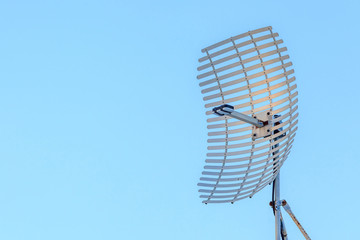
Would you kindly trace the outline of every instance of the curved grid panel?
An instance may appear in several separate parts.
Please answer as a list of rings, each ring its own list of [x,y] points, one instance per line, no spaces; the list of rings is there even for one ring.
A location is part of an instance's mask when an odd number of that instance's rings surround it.
[[[206,164],[198,185],[204,203],[220,203],[233,202],[252,196],[273,181],[290,152],[297,128],[297,94],[294,74],[287,50],[283,45],[283,40],[279,39],[279,34],[272,31],[272,27],[265,27],[235,36],[210,46],[201,50],[205,55],[199,59],[201,66],[198,67],[201,91],[204,97],[209,133]],[[270,127],[271,135],[261,138],[253,139],[255,127],[244,122],[225,116],[220,117],[213,115],[212,108],[223,104],[230,104],[234,106],[235,110],[248,115],[257,116],[265,113],[274,119]]]

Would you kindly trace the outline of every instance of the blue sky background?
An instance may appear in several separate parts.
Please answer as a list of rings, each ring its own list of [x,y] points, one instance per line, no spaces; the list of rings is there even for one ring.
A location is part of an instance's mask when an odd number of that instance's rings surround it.
[[[271,197],[271,187],[265,188],[251,199],[242,200],[233,205],[203,205],[198,197],[196,185],[201,173],[206,153],[206,121],[201,94],[196,77],[201,48],[246,31],[271,25],[285,42],[296,72],[299,95],[299,128],[292,152],[282,169],[281,196],[286,199],[312,239],[359,239],[360,164],[359,157],[359,105],[360,1],[96,1],[79,1],[0,1],[0,113],[0,238],[5,240],[152,239],[207,239],[274,239],[274,225],[272,212],[268,204]],[[302,239],[301,234],[289,217],[284,215],[290,239]]]

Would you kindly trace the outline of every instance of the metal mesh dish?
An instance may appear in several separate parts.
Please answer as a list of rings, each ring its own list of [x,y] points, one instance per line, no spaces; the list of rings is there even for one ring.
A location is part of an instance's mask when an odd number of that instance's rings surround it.
[[[209,132],[208,149],[206,164],[199,183],[201,196],[204,203],[220,203],[233,202],[252,196],[273,181],[290,152],[297,128],[297,94],[294,74],[286,47],[282,46],[284,40],[278,39],[279,35],[273,32],[271,27],[266,27],[237,35],[201,50],[206,55],[199,59],[201,66],[197,69],[201,72],[197,77],[200,81],[200,85],[204,98]],[[244,122],[225,116],[213,116],[212,108],[223,104],[232,104],[236,111],[259,118],[268,118],[270,122],[269,135],[264,137],[255,137],[256,127]]]

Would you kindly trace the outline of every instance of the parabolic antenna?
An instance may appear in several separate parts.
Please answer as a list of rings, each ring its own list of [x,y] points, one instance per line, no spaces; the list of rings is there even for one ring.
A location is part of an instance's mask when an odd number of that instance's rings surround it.
[[[279,34],[272,31],[272,27],[265,27],[232,37],[212,45],[201,50],[205,55],[199,59],[201,66],[197,67],[200,73],[197,77],[204,97],[209,132],[207,160],[199,182],[202,203],[233,203],[244,198],[251,197],[267,185],[273,183],[273,197],[271,203],[274,210],[276,230],[276,239],[287,239],[285,227],[281,217],[280,206],[284,207],[293,219],[296,220],[285,200],[280,200],[279,175],[280,169],[290,152],[297,128],[297,94],[294,73],[289,57],[286,52],[287,48],[283,46],[283,40],[279,39]],[[306,238],[310,239],[299,223],[300,229]]]

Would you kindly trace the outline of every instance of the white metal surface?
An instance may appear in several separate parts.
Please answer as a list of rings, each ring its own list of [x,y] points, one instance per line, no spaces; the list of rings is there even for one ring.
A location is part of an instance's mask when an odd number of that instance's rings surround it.
[[[294,72],[291,68],[292,64],[286,52],[286,47],[282,46],[283,42],[277,33],[273,33],[271,27],[266,27],[235,36],[203,49],[204,56],[199,59],[201,66],[197,69],[201,72],[198,77],[204,98],[209,132],[209,143],[205,169],[199,183],[201,196],[204,203],[220,203],[233,202],[252,196],[273,181],[290,152],[291,147],[296,133],[297,115],[297,95]],[[227,116],[213,116],[212,108],[227,103],[232,105],[236,111],[249,116],[260,116],[270,111],[270,116],[277,114],[281,115],[282,124],[274,126],[270,124],[269,129],[272,135],[258,138],[253,138],[254,130],[252,125]],[[279,144],[277,150],[273,149],[275,144]],[[283,134],[287,134],[280,139]]]

